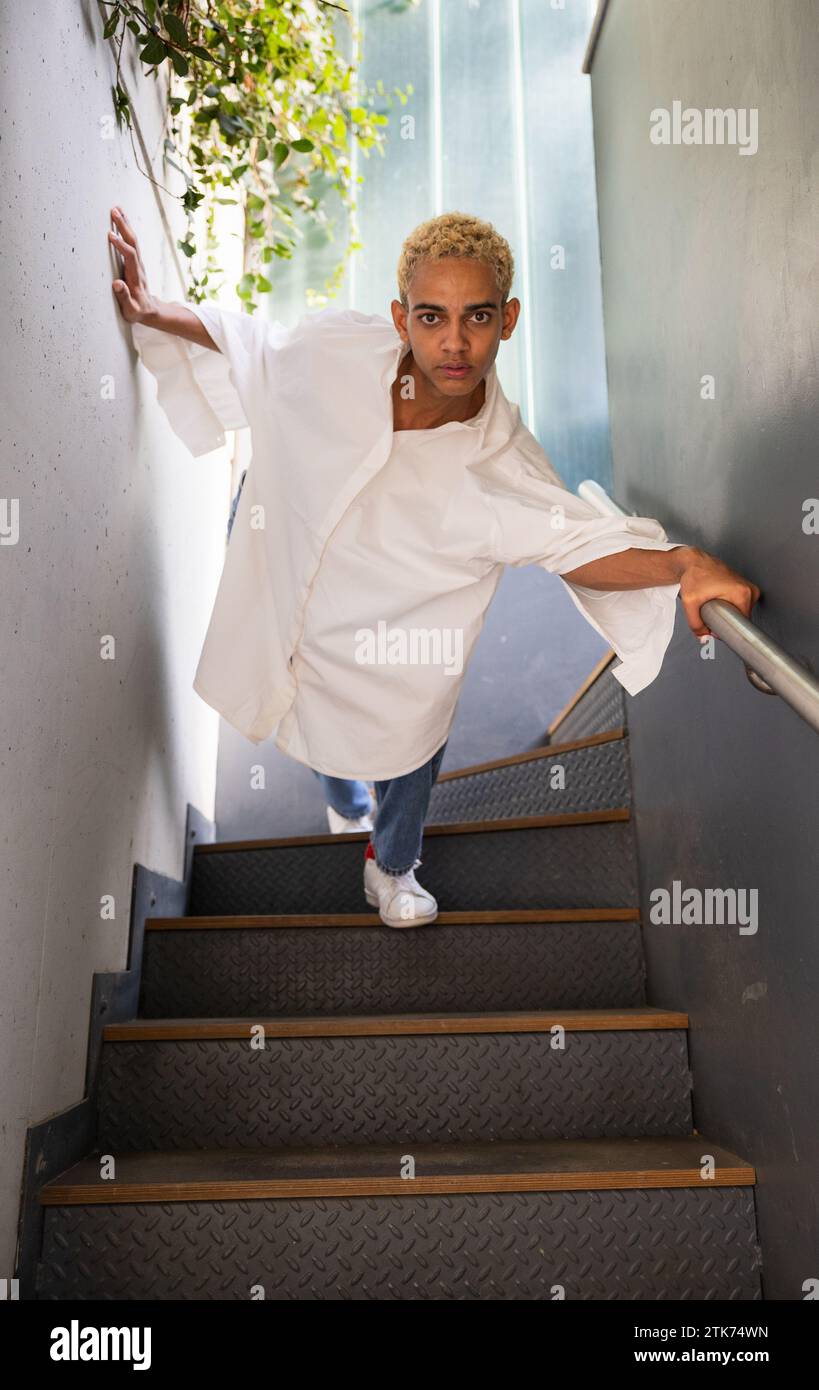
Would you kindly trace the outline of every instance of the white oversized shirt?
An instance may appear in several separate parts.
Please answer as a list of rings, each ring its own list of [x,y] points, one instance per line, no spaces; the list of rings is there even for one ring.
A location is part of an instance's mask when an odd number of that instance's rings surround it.
[[[173,429],[197,457],[224,443],[224,430],[250,427],[252,453],[194,683],[196,691],[254,744],[272,736],[287,754],[329,775],[382,779],[401,775],[425,763],[449,735],[466,666],[505,565],[537,564],[557,574],[629,548],[674,549],[656,519],[603,517],[567,488],[501,388],[494,363],[486,377],[485,403],[474,418],[423,430],[394,431],[391,388],[407,349],[390,320],[345,309],[307,313],[291,331],[276,322],[211,305],[190,305],[220,348],[219,353],[145,325],[132,325],[135,347],[157,383],[159,400]],[[613,673],[632,695],[656,678],[673,631],[679,583],[638,590],[601,591],[562,580],[578,609],[621,658]]]

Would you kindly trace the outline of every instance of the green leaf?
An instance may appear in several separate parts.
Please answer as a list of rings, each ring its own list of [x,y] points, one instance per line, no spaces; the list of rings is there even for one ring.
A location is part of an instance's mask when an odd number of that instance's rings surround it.
[[[184,241],[177,240],[177,247],[190,259],[195,253],[196,247],[188,240]]]
[[[215,57],[205,48],[198,44],[189,44],[189,50],[191,55],[210,62],[216,62]]]
[[[176,15],[172,13],[166,13],[163,17],[163,22],[167,33],[174,42],[182,46],[187,48],[190,42],[184,22]]]
[[[300,152],[307,152],[315,148],[313,142],[305,137],[291,142],[291,148]]]
[[[271,283],[267,278],[260,274],[256,275],[256,287],[259,292],[263,293],[267,293],[271,292],[273,287]]]
[[[237,296],[244,301],[250,300],[252,296],[255,282],[255,277],[249,273],[245,273],[236,288]]]
[[[106,21],[103,31],[103,38],[108,39],[115,33],[122,17],[118,8],[116,8]]]
[[[145,11],[149,24],[154,24],[156,17],[157,4],[156,0],[145,0]]]
[[[280,168],[289,155],[289,149],[287,144],[283,142],[277,142],[273,150],[274,160],[274,165],[276,169]]]
[[[180,76],[186,76],[189,71],[189,64],[186,58],[176,50],[171,50],[171,61],[175,71]]]
[[[227,136],[234,136],[243,130],[245,126],[242,119],[229,113],[219,110],[216,118],[220,127]]]
[[[140,53],[140,57],[143,63],[150,65],[155,65],[164,59],[167,55],[168,51],[164,42],[156,36],[152,36]]]

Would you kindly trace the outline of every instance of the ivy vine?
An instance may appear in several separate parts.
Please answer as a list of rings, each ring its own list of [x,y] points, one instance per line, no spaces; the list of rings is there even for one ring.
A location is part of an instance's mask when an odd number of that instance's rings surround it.
[[[413,86],[387,92],[381,80],[371,89],[359,84],[360,34],[347,7],[328,0],[98,0],[104,17],[103,36],[115,43],[117,66],[113,97],[117,123],[132,130],[131,102],[121,80],[122,48],[130,32],[147,76],[169,75],[165,156],[183,178],[185,193],[175,194],[187,213],[187,234],[176,243],[189,264],[189,297],[196,303],[218,292],[217,277],[221,275],[215,213],[220,205],[240,206],[244,217],[243,274],[235,289],[249,311],[257,309],[256,295],[272,292],[275,258],[292,259],[307,228],[321,228],[328,242],[333,240],[334,220],[323,203],[334,188],[349,213],[346,243],[324,286],[330,296],[338,289],[349,255],[360,247],[355,224],[355,176],[352,160],[354,142],[368,158],[373,148],[383,156],[387,113],[395,97],[404,105]],[[353,61],[347,61],[340,50],[335,25],[343,21],[349,24]],[[193,222],[200,207],[204,216],[205,246],[198,246]],[[419,0],[402,0],[389,8],[399,10]],[[312,304],[327,296],[312,292]]]

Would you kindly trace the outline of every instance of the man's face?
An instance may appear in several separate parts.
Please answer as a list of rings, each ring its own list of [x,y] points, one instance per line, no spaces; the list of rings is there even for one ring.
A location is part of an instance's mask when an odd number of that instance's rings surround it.
[[[408,287],[409,306],[406,311],[399,300],[393,300],[391,306],[394,323],[401,337],[411,347],[414,360],[432,389],[446,397],[469,395],[493,365],[501,339],[511,336],[520,310],[520,300],[510,299],[501,309],[501,297],[490,265],[474,259],[450,257],[421,263]]]

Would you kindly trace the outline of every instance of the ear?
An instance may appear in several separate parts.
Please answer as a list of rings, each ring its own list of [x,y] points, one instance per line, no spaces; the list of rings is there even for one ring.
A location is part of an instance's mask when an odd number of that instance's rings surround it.
[[[501,339],[508,339],[511,335],[516,325],[521,309],[521,304],[520,300],[516,298],[512,298],[503,306],[503,328],[501,334]]]
[[[393,299],[391,303],[391,310],[393,321],[397,331],[404,341],[408,341],[407,320],[407,311],[399,299]]]

